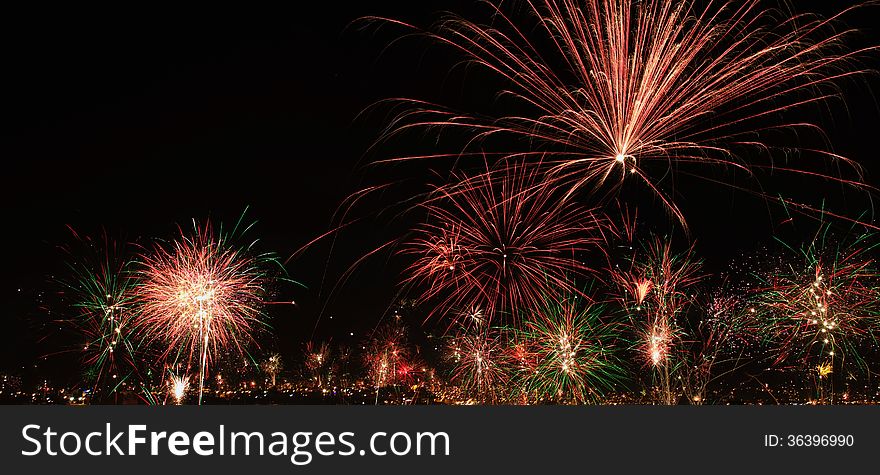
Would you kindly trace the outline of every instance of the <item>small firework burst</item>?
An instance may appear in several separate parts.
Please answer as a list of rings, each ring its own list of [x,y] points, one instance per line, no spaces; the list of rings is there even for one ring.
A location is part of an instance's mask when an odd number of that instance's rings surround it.
[[[412,350],[409,345],[405,327],[396,322],[392,321],[381,326],[375,330],[364,346],[363,357],[368,376],[376,390],[377,403],[379,390],[384,387],[406,382],[416,366],[410,362]]]
[[[762,337],[760,322],[753,307],[746,300],[724,290],[716,291],[700,298],[692,310],[691,321],[687,322],[688,341],[684,342],[687,349],[680,371],[685,395],[692,404],[705,404],[709,397],[708,387],[722,376],[730,376],[747,363],[756,363],[750,358],[745,358],[747,351],[756,349]]]
[[[452,382],[459,386],[464,394],[474,397],[482,403],[497,403],[508,380],[507,370],[505,366],[505,356],[506,346],[504,338],[500,331],[466,327],[462,327],[457,333],[450,337],[448,348],[448,358],[452,366],[451,375]]]
[[[174,398],[175,404],[181,404],[184,399],[189,389],[189,375],[184,375],[180,376],[172,373],[169,379],[169,389],[170,395]]]
[[[657,367],[665,366],[670,363],[670,348],[673,344],[672,331],[665,321],[659,321],[648,329],[643,336],[643,351],[652,366]]]
[[[488,318],[482,308],[476,304],[468,307],[460,313],[460,319],[464,324],[472,326],[477,329],[484,328]]]
[[[776,364],[784,364],[810,370],[827,365],[831,368],[845,369],[844,374],[854,371],[867,371],[866,363],[860,354],[860,348],[873,341],[880,322],[880,274],[871,253],[877,244],[873,234],[848,233],[857,237],[837,239],[828,225],[821,225],[814,239],[798,249],[786,246],[790,256],[784,262],[760,276],[761,282],[755,298],[755,307],[764,324],[764,331],[771,346],[777,350]]]
[[[681,342],[685,332],[685,324],[682,320],[693,299],[693,286],[705,277],[700,274],[700,263],[693,258],[692,249],[680,254],[673,251],[671,241],[654,235],[642,249],[634,251],[625,267],[615,266],[611,271],[611,276],[623,293],[618,299],[630,314],[631,323],[637,335],[639,352],[646,365],[650,368],[662,401],[667,404],[674,404],[677,399],[674,374],[684,361]]]
[[[309,376],[318,388],[321,388],[324,382],[327,378],[327,373],[332,364],[330,356],[330,345],[325,342],[318,344],[309,341],[305,346],[304,352],[305,366],[309,374]]]
[[[282,357],[280,354],[276,353],[271,355],[265,360],[261,366],[264,372],[270,376],[271,380],[271,384],[273,387],[276,386],[276,379],[277,375],[281,372],[284,367]]]

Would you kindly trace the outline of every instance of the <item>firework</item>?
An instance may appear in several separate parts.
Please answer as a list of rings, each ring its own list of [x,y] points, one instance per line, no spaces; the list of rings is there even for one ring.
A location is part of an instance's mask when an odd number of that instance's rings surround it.
[[[696,321],[688,321],[688,341],[683,343],[689,348],[681,367],[684,394],[692,404],[703,404],[707,402],[709,386],[723,376],[729,376],[741,369],[748,360],[745,356],[749,350],[755,349],[762,336],[760,323],[754,308],[748,306],[748,302],[723,290],[717,290],[708,297],[699,299],[700,303],[696,307]]]
[[[384,387],[407,381],[412,375],[412,371],[418,366],[411,363],[411,350],[409,346],[405,328],[395,322],[384,324],[374,331],[373,334],[364,346],[363,357],[368,376],[376,390],[376,403],[378,404],[379,390]]]
[[[169,380],[169,389],[170,393],[174,399],[176,404],[180,405],[189,389],[189,375],[180,376],[172,373]]]
[[[452,382],[458,385],[465,394],[474,396],[479,401],[485,403],[497,402],[499,398],[499,393],[506,385],[508,377],[505,361],[506,344],[503,335],[498,331],[467,327],[463,327],[454,335],[450,339],[448,347],[448,358],[452,366],[451,375]]]
[[[631,323],[637,334],[639,352],[646,365],[650,367],[662,400],[665,404],[675,404],[677,391],[674,386],[675,374],[685,360],[681,356],[681,344],[685,331],[685,322],[682,321],[688,307],[693,301],[692,287],[705,277],[699,274],[700,263],[693,259],[692,249],[680,254],[674,253],[669,239],[656,236],[649,240],[643,249],[635,250],[623,267],[614,266],[610,273],[612,278],[624,292],[619,300],[630,314]]]
[[[423,204],[428,213],[428,223],[419,229],[404,252],[415,256],[415,261],[408,269],[408,283],[425,288],[421,301],[434,301],[430,316],[449,315],[457,322],[472,320],[479,312],[481,325],[490,324],[489,317],[510,316],[539,302],[550,288],[571,289],[570,279],[591,272],[583,259],[586,252],[596,249],[603,221],[592,213],[564,201],[534,173],[518,168],[505,171],[498,176],[489,172],[437,189],[437,195]],[[461,309],[479,310],[468,312]]]
[[[114,394],[117,387],[131,376],[139,374],[135,356],[137,348],[130,338],[131,331],[130,324],[136,309],[133,303],[137,279],[126,256],[125,246],[113,241],[105,234],[101,241],[86,237],[80,238],[74,231],[79,243],[78,250],[68,249],[69,259],[68,266],[71,278],[61,282],[65,290],[66,298],[70,300],[77,313],[66,321],[84,340],[80,346],[87,379],[93,384],[92,389],[97,395],[106,390]]]
[[[589,302],[577,296],[569,296],[549,301],[541,308],[531,313],[517,337],[522,346],[516,350],[522,353],[515,360],[528,363],[520,365],[521,370],[515,373],[513,385],[526,394],[533,394],[540,400],[581,403],[600,401],[604,392],[614,389],[625,374],[617,354],[621,348],[620,324],[612,313],[605,306]]]
[[[788,363],[808,369],[812,372],[815,368],[847,368],[867,371],[866,363],[859,354],[859,347],[867,342],[873,342],[878,323],[880,292],[878,285],[878,271],[871,253],[876,246],[873,235],[861,234],[852,239],[836,239],[828,226],[822,226],[812,241],[798,249],[787,247],[793,257],[764,276],[756,296],[756,307],[763,320],[768,338],[777,351],[776,364]]]
[[[259,257],[251,257],[249,250],[234,247],[226,235],[214,235],[211,225],[196,228],[192,235],[181,234],[180,238],[169,246],[156,245],[152,252],[142,255],[137,302],[140,310],[134,322],[137,329],[148,344],[162,344],[162,357],[176,361],[181,357],[187,362],[197,362],[199,374],[199,404],[201,400],[207,370],[212,359],[230,349],[243,353],[245,344],[252,342],[252,333],[264,325],[262,308],[267,291],[268,280]]]
[[[283,368],[284,367],[281,355],[277,353],[270,355],[263,363],[262,367],[265,372],[271,377],[271,383],[273,387],[276,385],[276,378]]]
[[[335,349],[330,370],[330,376],[334,385],[344,387],[351,384],[351,366],[352,348],[346,345],[340,345]]]
[[[323,343],[316,345],[312,342],[308,342],[305,346],[304,352],[305,364],[311,378],[315,383],[318,388],[321,388],[324,380],[324,374],[331,365],[330,354],[330,347],[328,343]]]
[[[719,167],[743,173],[751,179],[761,168],[791,173],[807,178],[819,177],[861,187],[862,183],[859,165],[830,151],[801,148],[801,154],[811,154],[849,166],[855,172],[851,178],[824,176],[809,168],[776,166],[769,160],[758,160],[776,147],[773,143],[757,141],[769,131],[808,130],[821,133],[817,124],[785,120],[786,112],[836,96],[835,82],[865,72],[853,67],[853,59],[876,49],[846,50],[845,41],[853,31],[834,27],[846,10],[828,19],[806,14],[786,16],[778,9],[762,7],[762,0],[712,1],[701,7],[695,1],[565,0],[533,0],[525,3],[530,11],[520,22],[507,14],[501,2],[490,3],[494,21],[488,27],[458,17],[442,23],[430,37],[463,53],[470,61],[504,79],[506,87],[498,96],[511,99],[513,113],[467,114],[417,100],[404,100],[410,107],[393,121],[387,137],[409,130],[456,128],[464,133],[469,145],[484,145],[489,137],[504,136],[489,143],[522,144],[522,149],[497,150],[494,155],[506,159],[515,157],[548,166],[551,178],[574,189],[585,188],[592,192],[604,187],[612,191],[632,179],[643,183],[683,225],[685,218],[668,191],[673,181],[665,178],[681,170],[711,180],[705,170]],[[423,155],[399,158],[456,157],[473,153],[466,149],[464,153]],[[415,29],[395,20],[384,20]]]

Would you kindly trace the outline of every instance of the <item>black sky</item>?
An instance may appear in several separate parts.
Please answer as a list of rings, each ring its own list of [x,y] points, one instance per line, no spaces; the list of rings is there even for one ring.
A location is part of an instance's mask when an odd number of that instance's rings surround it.
[[[7,304],[0,313],[7,334],[0,346],[0,368],[26,365],[50,350],[36,343],[49,330],[40,324],[39,295],[54,292],[49,280],[61,267],[57,246],[71,241],[66,224],[86,233],[108,232],[131,240],[173,236],[177,225],[193,218],[230,222],[250,206],[249,217],[258,221],[253,235],[262,239],[262,248],[286,257],[329,228],[332,213],[344,198],[361,186],[378,183],[376,170],[365,172],[359,165],[394,153],[393,147],[364,155],[387,122],[382,114],[357,115],[376,101],[390,97],[413,97],[466,106],[492,96],[479,79],[464,88],[461,75],[448,73],[459,57],[418,39],[389,45],[402,31],[351,23],[364,15],[388,16],[427,26],[445,9],[485,21],[487,10],[472,1],[375,2],[319,2],[306,8],[267,10],[249,8],[188,10],[135,7],[105,10],[4,7],[0,12],[0,137],[3,259],[0,295]],[[280,294],[300,304],[275,311],[276,341],[268,343],[291,355],[310,335],[331,287],[355,259],[400,231],[386,221],[370,221],[340,234],[330,255],[329,241],[322,241],[291,262],[288,271],[308,289],[284,288]],[[694,183],[681,201],[702,254],[716,265],[770,237],[772,220],[760,200]],[[358,341],[393,301],[401,263],[380,257],[365,263],[329,303],[315,337]],[[876,77],[844,84],[846,106],[815,111],[837,151],[865,165],[868,182],[877,186],[876,147],[880,114],[870,91]],[[860,29],[865,43],[880,43],[878,7],[849,16],[847,24]],[[795,10],[828,12],[845,7],[849,2],[797,2]],[[864,197],[847,195],[837,206],[855,212],[866,207]],[[877,68],[876,58],[864,60],[867,67]]]

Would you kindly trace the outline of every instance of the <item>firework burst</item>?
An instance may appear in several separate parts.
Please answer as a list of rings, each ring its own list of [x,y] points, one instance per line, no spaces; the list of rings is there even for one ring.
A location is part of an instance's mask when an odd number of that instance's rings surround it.
[[[189,376],[187,375],[180,376],[172,373],[168,381],[170,395],[174,398],[175,404],[181,404],[185,397],[190,385],[189,380]]]
[[[305,366],[311,378],[315,383],[318,388],[321,388],[324,381],[326,379],[325,374],[331,366],[330,349],[330,345],[325,342],[316,345],[312,342],[308,342],[305,346],[304,352]]]
[[[605,306],[588,302],[576,295],[546,302],[542,308],[532,312],[516,338],[522,345],[519,350],[523,353],[517,360],[528,362],[518,366],[522,369],[515,373],[514,386],[527,394],[532,394],[540,400],[581,403],[600,401],[604,392],[614,389],[623,378],[625,373],[617,355],[621,347],[620,324]]]
[[[467,114],[417,100],[402,100],[410,107],[391,124],[389,136],[411,129],[454,128],[464,131],[469,144],[483,144],[489,137],[503,136],[494,143],[525,144],[525,149],[499,150],[493,155],[506,159],[513,157],[548,165],[551,178],[574,189],[613,190],[631,179],[643,183],[683,225],[686,219],[668,192],[673,181],[665,178],[686,168],[691,174],[715,181],[705,173],[712,167],[742,172],[751,179],[760,168],[863,186],[859,166],[846,158],[821,149],[800,148],[801,154],[813,154],[850,167],[855,172],[851,178],[824,176],[811,169],[783,166],[757,159],[776,147],[771,143],[758,141],[770,131],[808,130],[822,134],[817,125],[785,119],[785,112],[837,96],[836,82],[865,72],[853,67],[853,59],[876,49],[847,50],[844,42],[853,32],[833,27],[846,11],[826,19],[806,14],[787,16],[778,9],[764,8],[761,0],[711,1],[702,6],[691,0],[675,2],[660,0],[529,0],[521,22],[508,15],[501,2],[489,3],[495,21],[488,27],[457,17],[444,22],[429,37],[453,48],[478,65],[505,80],[506,87],[498,96],[513,99],[514,113]],[[460,153],[399,158],[460,157]],[[382,19],[408,28],[419,29],[393,20]],[[746,158],[745,150],[758,151]],[[818,211],[801,204],[800,209]]]
[[[707,402],[709,386],[717,381],[723,376],[729,376],[743,367],[750,360],[744,357],[749,350],[757,349],[762,335],[761,324],[755,309],[749,306],[747,301],[724,290],[719,290],[699,299],[693,311],[692,321],[688,321],[688,341],[684,342],[688,350],[681,368],[684,394],[691,403],[700,405]]]
[[[674,252],[669,239],[656,236],[649,240],[642,250],[634,251],[625,267],[615,266],[610,273],[612,278],[623,291],[623,296],[618,299],[629,312],[632,326],[637,335],[638,344],[637,348],[645,365],[650,367],[662,400],[665,404],[675,404],[677,391],[674,387],[674,374],[683,362],[681,343],[685,333],[685,322],[682,321],[688,307],[693,301],[692,287],[704,277],[700,273],[700,263],[693,258],[692,249],[680,254]]]
[[[187,362],[197,362],[199,374],[199,402],[201,402],[206,373],[212,359],[231,348],[243,354],[244,345],[252,341],[252,333],[264,325],[262,309],[267,291],[268,280],[261,257],[251,257],[247,249],[236,248],[225,235],[215,236],[211,225],[196,228],[192,235],[181,233],[181,237],[169,246],[156,245],[152,252],[144,254],[141,259],[140,284],[137,301],[140,309],[134,323],[147,344],[160,344],[162,357],[178,361],[181,357]]]
[[[68,263],[71,278],[61,282],[65,290],[65,295],[71,302],[77,314],[66,321],[84,340],[81,347],[86,377],[92,384],[92,390],[97,394],[114,393],[120,383],[139,373],[135,355],[137,347],[131,340],[131,321],[137,309],[133,302],[138,279],[127,258],[125,247],[104,235],[102,240],[81,237],[73,232],[79,243],[79,250],[67,249],[70,259]]]
[[[389,322],[376,329],[364,346],[363,357],[368,376],[376,390],[376,404],[378,404],[379,390],[384,387],[407,382],[418,366],[412,362],[412,351],[409,345],[405,327],[395,322]]]
[[[408,271],[408,283],[426,288],[421,301],[435,300],[431,316],[450,315],[455,321],[472,320],[462,309],[479,309],[481,324],[489,324],[489,317],[509,316],[540,302],[550,288],[572,289],[569,278],[588,274],[591,270],[584,261],[586,252],[596,249],[604,222],[591,212],[565,202],[534,173],[516,167],[497,176],[489,172],[461,180],[458,184],[438,188],[437,195],[423,205],[428,213],[428,223],[420,228],[404,252],[416,257]]]
[[[878,326],[880,311],[880,291],[876,264],[870,253],[877,247],[873,234],[862,234],[853,239],[836,239],[828,226],[821,226],[819,232],[811,242],[799,249],[788,247],[794,257],[763,276],[762,286],[757,289],[756,307],[764,322],[766,334],[778,353],[775,364],[788,363],[800,365],[811,372],[817,368],[836,369],[851,368],[866,371],[867,367],[858,350],[867,342],[873,342]],[[818,371],[821,377],[829,376],[831,371]]]
[[[277,375],[281,372],[284,367],[283,361],[281,355],[277,353],[271,355],[265,360],[261,366],[265,373],[269,375],[271,379],[271,384],[273,387],[276,386],[276,379]]]

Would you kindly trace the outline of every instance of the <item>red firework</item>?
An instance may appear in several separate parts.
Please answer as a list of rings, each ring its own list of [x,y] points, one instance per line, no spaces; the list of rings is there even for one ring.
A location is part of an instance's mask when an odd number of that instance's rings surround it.
[[[384,325],[375,331],[373,335],[364,347],[364,362],[370,380],[376,388],[378,402],[378,390],[383,387],[400,383],[406,382],[415,365],[410,362],[410,350],[406,336],[405,327],[392,323]]]
[[[505,135],[506,143],[528,144],[528,148],[497,151],[499,158],[519,157],[550,165],[550,175],[574,188],[616,187],[636,178],[660,198],[667,210],[684,224],[684,216],[664,188],[667,176],[688,164],[698,176],[706,176],[701,167],[722,167],[743,171],[750,177],[763,167],[862,186],[858,164],[831,152],[804,148],[800,151],[851,165],[858,176],[850,179],[822,175],[808,168],[781,166],[736,154],[739,150],[754,149],[764,155],[774,144],[758,141],[770,131],[806,129],[822,134],[817,125],[784,119],[784,112],[836,96],[835,81],[865,72],[851,67],[852,59],[875,49],[848,50],[842,46],[853,31],[834,29],[834,24],[846,11],[827,19],[805,14],[787,16],[778,9],[762,8],[762,0],[709,1],[702,8],[693,1],[642,0],[528,0],[526,4],[536,22],[519,22],[508,16],[500,1],[492,5],[493,23],[487,27],[461,18],[445,21],[430,37],[452,47],[505,81],[506,87],[499,96],[512,98],[525,106],[525,113],[482,116],[454,111],[419,100],[403,100],[413,106],[394,121],[390,135],[412,129],[455,127],[465,131],[471,145],[495,135]],[[446,153],[401,158],[447,157]],[[800,204],[800,209],[816,210]]]
[[[635,282],[633,297],[637,312],[644,313],[647,320],[643,322],[643,352],[648,362],[655,367],[670,364],[669,357],[680,336],[682,323],[678,321],[687,305],[692,301],[692,287],[706,276],[700,274],[700,263],[692,259],[692,248],[682,254],[676,254],[667,240],[655,237],[647,247],[644,257],[636,257],[632,271],[618,273],[617,277],[624,285]]]
[[[487,173],[464,179],[457,184],[438,188],[435,196],[422,205],[428,212],[427,224],[418,229],[404,252],[417,257],[408,270],[408,283],[426,288],[419,300],[435,302],[430,316],[449,315],[455,321],[463,320],[469,309],[480,308],[480,324],[486,325],[493,316],[515,315],[517,311],[528,309],[552,290],[562,289],[574,292],[572,278],[590,273],[591,269],[584,261],[586,252],[596,250],[605,222],[593,213],[565,201],[535,173],[512,167],[499,176]]]
[[[197,228],[191,237],[181,232],[181,237],[170,246],[157,245],[153,251],[142,256],[142,282],[137,298],[140,310],[135,318],[135,327],[148,343],[162,344],[162,357],[177,360],[183,357],[187,363],[198,361],[200,378],[200,398],[206,371],[211,360],[230,348],[243,352],[243,344],[252,340],[252,333],[261,323],[263,297],[266,293],[266,279],[256,260],[234,247],[222,237],[215,237],[211,225]]]

